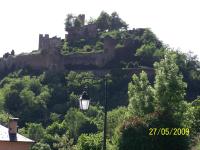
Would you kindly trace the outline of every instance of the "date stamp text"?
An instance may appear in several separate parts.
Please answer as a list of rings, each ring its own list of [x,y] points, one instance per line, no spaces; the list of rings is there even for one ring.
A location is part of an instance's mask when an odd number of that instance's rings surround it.
[[[159,136],[157,135],[166,136],[189,136],[190,132],[189,128],[149,128],[149,135],[152,136]]]

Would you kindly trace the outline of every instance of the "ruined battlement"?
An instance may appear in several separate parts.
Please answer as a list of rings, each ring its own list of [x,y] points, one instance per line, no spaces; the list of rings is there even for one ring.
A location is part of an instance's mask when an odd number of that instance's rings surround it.
[[[59,70],[72,69],[78,68],[79,69],[87,68],[92,69],[102,68],[109,62],[115,58],[115,52],[114,50],[117,43],[114,39],[108,37],[104,39],[104,50],[99,52],[89,53],[72,53],[65,56],[64,55],[60,55],[59,50],[60,45],[61,47],[61,38],[54,37],[50,38],[48,34],[44,35],[40,34],[39,37],[39,51],[30,53],[28,54],[23,54],[15,56],[10,56],[7,58],[2,58],[0,61],[0,72],[6,72],[6,71],[10,72],[10,71],[22,68],[29,66],[33,69],[39,70],[55,68]]]
[[[82,38],[87,39],[96,38],[98,34],[97,25],[95,24],[89,24],[78,28],[79,27],[72,27],[67,29],[68,35],[67,33],[67,37],[66,37],[69,43],[76,40],[80,40]]]
[[[123,43],[123,47],[117,47],[118,41],[110,36],[105,36],[103,39],[103,47],[101,51],[91,52],[84,52],[70,53],[66,55],[62,55],[60,52],[64,39],[55,36],[50,38],[48,34],[39,34],[39,46],[38,50],[27,54],[13,55],[14,51],[5,55],[4,57],[0,59],[0,73],[11,72],[18,69],[29,67],[33,69],[38,70],[50,69],[55,68],[59,70],[82,69],[107,69],[117,65],[122,61],[131,61],[134,59],[134,55],[133,50],[137,49],[137,45],[132,40],[128,39]],[[69,42],[69,38],[71,41],[82,38],[88,38],[97,37],[98,33],[96,24],[91,24],[87,25],[77,28],[71,28],[68,33],[66,41]],[[136,32],[140,32],[136,30],[131,30],[127,32]],[[84,21],[84,16],[82,16],[82,21]]]
[[[38,49],[41,50],[50,50],[50,51],[54,50],[58,50],[62,44],[62,41],[60,37],[53,36],[55,37],[50,38],[48,34],[42,35],[44,34],[40,34],[39,37],[39,45]]]

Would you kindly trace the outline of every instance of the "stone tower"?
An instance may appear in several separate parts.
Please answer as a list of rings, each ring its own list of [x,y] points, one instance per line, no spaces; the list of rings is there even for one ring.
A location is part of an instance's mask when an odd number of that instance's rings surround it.
[[[41,33],[39,36],[39,47],[38,49],[42,51],[44,50],[48,50],[49,52],[53,52],[53,51],[55,52],[59,50],[62,44],[62,42],[61,38],[56,37],[56,36],[51,38],[50,39],[48,34],[42,35]]]

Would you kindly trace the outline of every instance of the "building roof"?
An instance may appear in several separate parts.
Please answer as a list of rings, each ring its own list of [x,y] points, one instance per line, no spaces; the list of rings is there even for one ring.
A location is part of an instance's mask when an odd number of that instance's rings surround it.
[[[11,136],[9,135],[8,128],[4,127],[5,126],[0,125],[0,143],[2,141],[7,142],[11,142],[12,141],[13,142],[13,140],[11,140]],[[17,133],[16,137],[16,141],[15,139],[14,142],[28,142],[33,143],[34,141],[23,136]]]

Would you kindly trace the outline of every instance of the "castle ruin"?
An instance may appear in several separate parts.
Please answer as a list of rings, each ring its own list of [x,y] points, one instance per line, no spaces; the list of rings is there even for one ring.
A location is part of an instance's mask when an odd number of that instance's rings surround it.
[[[92,23],[94,24],[89,24],[85,25],[85,16],[84,14],[80,14],[79,16],[78,14],[78,20],[80,21],[81,25],[81,27],[71,27],[66,29],[68,33],[66,36],[67,41],[70,43],[72,43],[74,41],[79,40],[83,38],[85,39],[89,39],[96,38],[98,34],[97,25],[98,24]]]
[[[61,48],[62,42],[61,38],[59,38],[55,36],[51,38],[50,39],[48,34],[42,35],[44,34],[40,34],[39,37],[39,45],[38,50],[44,50],[53,51],[57,50]]]
[[[128,57],[132,59],[134,56],[132,57],[133,52],[131,50],[135,48],[133,42],[134,41],[124,41],[124,47],[116,48],[117,42],[116,40],[109,37],[105,37],[103,43],[104,45],[102,50],[97,52],[87,52],[83,53],[79,52],[75,53],[70,53],[66,55],[61,55],[60,51],[64,40],[58,37],[51,37],[47,34],[39,34],[39,45],[38,50],[27,54],[24,53],[19,55],[8,55],[8,57],[0,58],[0,73],[9,72],[18,69],[28,67],[34,70],[42,70],[55,68],[58,70],[75,70],[77,69],[82,70],[99,69],[99,70],[103,69],[107,69],[114,64],[123,60],[127,60],[126,58]],[[98,35],[97,24],[90,24],[88,25],[84,25],[79,28],[75,27],[68,29],[68,33],[66,37],[67,42],[78,40],[82,38],[96,38]],[[85,15],[78,15],[83,25],[85,22]]]
[[[59,51],[62,45],[62,39],[57,37],[54,37],[50,38],[48,34],[44,35],[40,34],[39,37],[39,50],[26,54],[22,54],[14,56],[11,56],[11,55],[6,58],[1,58],[0,61],[0,72],[15,70],[21,68],[27,67],[31,67],[32,69],[39,70],[47,69],[56,68],[59,70],[78,69],[86,69],[86,68],[90,69],[101,68],[115,57],[115,52],[114,50],[116,45],[116,41],[111,38],[105,38],[104,43],[104,50],[98,52],[92,53],[73,53],[66,55],[61,55]]]

